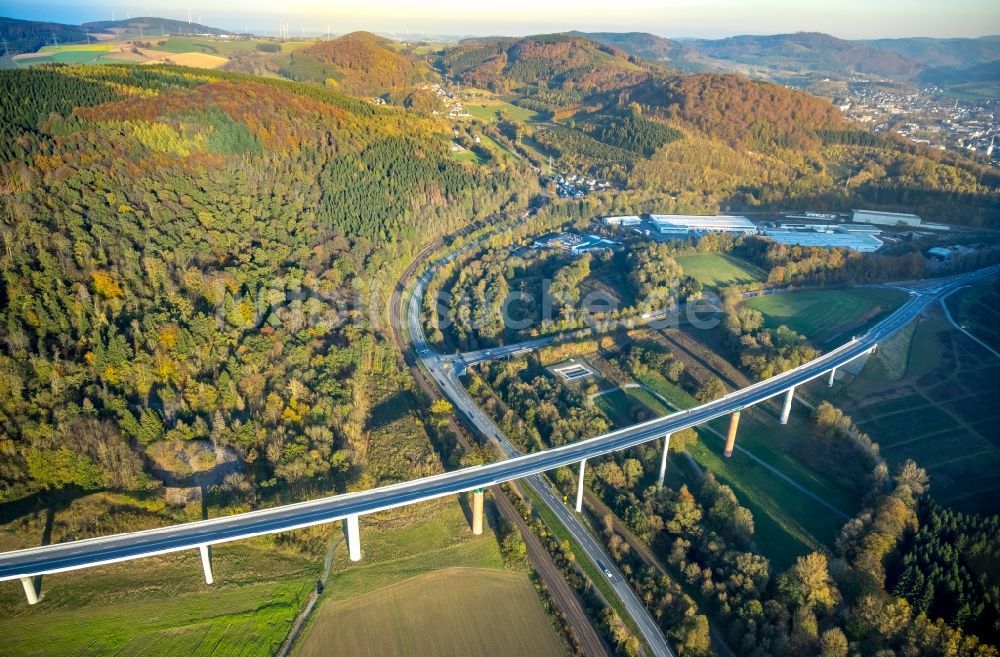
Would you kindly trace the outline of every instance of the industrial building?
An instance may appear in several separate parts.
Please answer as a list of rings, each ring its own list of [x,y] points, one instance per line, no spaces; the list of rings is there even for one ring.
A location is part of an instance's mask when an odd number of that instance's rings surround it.
[[[650,219],[660,233],[682,236],[693,233],[721,232],[747,234],[753,234],[757,232],[757,226],[744,216],[716,215],[712,216],[690,215],[662,215],[652,214]]]
[[[634,215],[629,215],[625,216],[611,216],[602,218],[605,225],[626,226],[635,226],[641,224],[641,217]]]
[[[927,256],[941,261],[948,260],[956,256],[962,256],[974,253],[975,249],[961,245],[952,245],[954,246],[934,247],[929,249],[926,253]]]
[[[859,252],[868,253],[877,251],[883,244],[882,240],[869,233],[854,233],[803,231],[769,230],[763,234],[775,241],[782,244],[816,247],[833,248],[845,248]]]
[[[880,225],[896,226],[901,225],[912,227],[920,226],[922,219],[918,216],[913,214],[886,212],[867,210],[861,210],[853,209],[851,221],[854,223],[866,223]]]
[[[570,233],[555,233],[538,238],[533,244],[534,248],[545,249],[560,249],[573,255],[579,255],[586,252],[610,249],[616,247],[620,243],[594,235],[581,235]]]

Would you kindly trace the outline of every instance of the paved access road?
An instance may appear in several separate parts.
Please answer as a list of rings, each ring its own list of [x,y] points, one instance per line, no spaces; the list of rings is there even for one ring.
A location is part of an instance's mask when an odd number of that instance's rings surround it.
[[[940,281],[929,289],[911,293],[911,299],[902,307],[864,335],[799,368],[733,393],[711,403],[576,444],[608,440],[614,436],[621,436],[632,445],[647,441],[688,426],[694,426],[778,395],[791,386],[807,382],[872,350],[877,343],[907,324],[938,296],[997,268]],[[437,354],[427,345],[420,321],[420,301],[423,291],[434,272],[430,270],[419,279],[412,296],[407,319],[411,339],[425,367],[454,405],[481,434],[497,441],[508,461],[524,458],[489,417],[477,406],[456,377],[473,363],[514,355],[539,348],[555,341],[552,336],[488,350],[482,350],[451,356]],[[541,476],[534,474],[524,478],[526,482],[556,514],[591,559],[612,570],[611,583],[656,656],[673,654],[661,631],[612,561],[576,516],[572,513]],[[678,429],[668,428],[671,419],[675,419]],[[596,454],[585,450],[587,458]],[[542,453],[561,451],[564,447]]]
[[[213,544],[329,522],[356,514],[364,514],[475,489],[505,481],[522,478],[660,438],[666,433],[701,424],[780,394],[789,387],[811,381],[865,353],[916,317],[925,307],[941,295],[980,276],[994,273],[999,267],[936,281],[929,287],[913,292],[910,301],[861,337],[802,366],[730,394],[713,402],[591,439],[545,451],[518,456],[500,462],[454,471],[395,485],[229,516],[143,531],[37,547],[0,554],[0,580],[59,572]],[[470,417],[477,427],[502,442],[502,435],[480,411],[436,356],[418,336],[415,345],[434,377],[453,400],[458,410]]]

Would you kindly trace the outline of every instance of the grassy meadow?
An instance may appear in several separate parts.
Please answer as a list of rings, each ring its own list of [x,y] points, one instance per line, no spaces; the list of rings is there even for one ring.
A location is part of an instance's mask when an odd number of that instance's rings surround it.
[[[361,657],[432,657],[439,655],[490,656],[504,654],[528,657],[547,657],[564,653],[561,642],[547,618],[532,584],[525,574],[492,569],[453,567],[429,572],[348,600],[328,603],[316,612],[309,632],[299,643],[294,653],[298,657],[318,657],[334,654]]]
[[[772,328],[784,325],[805,336],[821,347],[851,330],[860,332],[868,325],[902,305],[908,296],[899,290],[884,288],[854,288],[835,290],[809,290],[752,298],[747,305],[763,313],[765,326]]]
[[[707,254],[693,254],[676,256],[675,260],[681,265],[685,274],[697,279],[704,287],[716,289],[737,284],[747,284],[766,280],[767,274],[758,267],[744,260],[729,255],[705,253]]]

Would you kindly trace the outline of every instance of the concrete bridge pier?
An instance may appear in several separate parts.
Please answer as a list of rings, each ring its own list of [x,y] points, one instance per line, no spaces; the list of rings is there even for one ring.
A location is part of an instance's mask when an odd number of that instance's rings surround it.
[[[658,480],[658,485],[661,489],[664,484],[666,465],[667,467],[667,459],[670,439],[672,434],[668,433],[664,436],[663,443],[663,448],[660,465]]]
[[[585,458],[580,462],[580,466],[578,480],[578,486],[575,509],[578,513],[582,512],[584,493],[584,480],[586,460]]]
[[[832,370],[831,368],[830,375],[828,381],[828,387],[832,387],[834,383],[836,373],[837,369],[835,366]]]
[[[472,511],[473,515],[472,522],[472,533],[475,535],[481,535],[483,531],[484,499],[484,489],[477,489],[473,491],[473,498]]]
[[[735,446],[735,442],[741,411],[736,409],[732,414],[729,428],[724,450],[724,456],[728,458],[732,456],[733,450]]]
[[[215,579],[212,575],[212,547],[209,545],[199,545],[198,550],[201,554],[201,569],[205,571],[205,583],[210,584],[214,583]]]
[[[359,561],[361,557],[360,535],[359,528],[359,518],[358,514],[353,514],[348,516],[344,519],[344,523],[349,553],[349,557],[351,561]]]
[[[200,545],[199,547],[205,580],[207,584],[213,584],[214,580],[211,563],[211,554],[209,545]]]
[[[780,423],[784,425],[787,424],[791,409],[795,391],[795,386],[793,386],[787,390],[780,418]]]
[[[37,604],[39,600],[37,591],[35,587],[34,579],[31,577],[21,577],[20,579],[29,605]]]

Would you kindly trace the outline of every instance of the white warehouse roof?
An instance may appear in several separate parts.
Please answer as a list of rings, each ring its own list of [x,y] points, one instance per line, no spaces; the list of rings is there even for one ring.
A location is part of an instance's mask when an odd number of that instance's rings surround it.
[[[870,210],[862,210],[854,209],[852,212],[852,222],[859,223],[867,223],[883,225],[892,225],[903,224],[911,226],[919,226],[922,220],[919,216],[913,214],[886,212]]]
[[[872,234],[844,233],[830,233],[795,231],[769,230],[765,232],[765,235],[782,244],[830,248],[845,248],[860,252],[873,252],[878,250],[884,243]]]
[[[756,226],[750,220],[743,216],[716,215],[712,216],[690,215],[662,215],[654,214],[650,216],[652,221],[661,232],[705,231],[710,232],[734,232],[751,233],[756,232]]]

